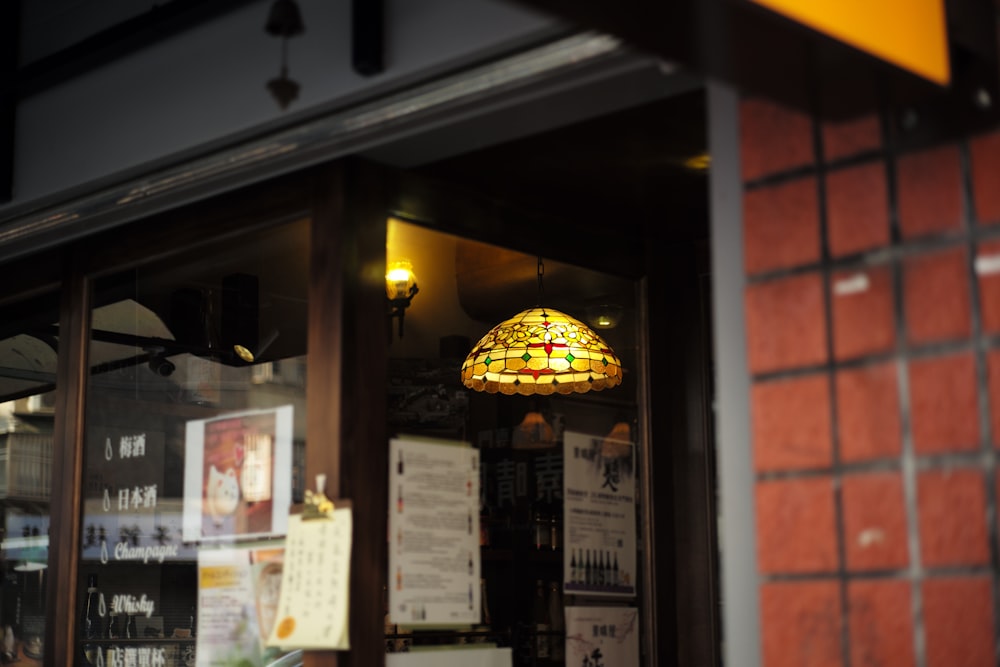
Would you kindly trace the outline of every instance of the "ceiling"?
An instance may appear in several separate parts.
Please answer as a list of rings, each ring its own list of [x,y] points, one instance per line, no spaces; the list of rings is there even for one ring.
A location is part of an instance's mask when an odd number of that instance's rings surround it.
[[[652,227],[661,231],[660,238],[672,239],[704,238],[707,234],[708,210],[707,170],[685,167],[686,161],[707,154],[705,91],[699,89],[571,125],[416,167],[417,172],[469,188],[513,207],[552,217],[553,223],[581,224],[592,230]]]

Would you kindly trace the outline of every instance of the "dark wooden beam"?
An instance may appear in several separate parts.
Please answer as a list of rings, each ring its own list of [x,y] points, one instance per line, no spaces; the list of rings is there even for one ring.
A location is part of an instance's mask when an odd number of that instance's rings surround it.
[[[90,285],[76,262],[68,262],[69,266],[64,284],[59,326],[62,335],[57,365],[57,377],[67,382],[56,394],[52,488],[60,491],[52,494],[48,579],[46,592],[45,665],[76,665],[80,660],[75,650],[77,597],[76,583],[80,549],[80,519],[83,499],[82,478],[85,438],[84,422],[85,418],[84,396],[89,375],[87,371],[90,340],[87,332],[91,300]]]
[[[384,0],[352,0],[352,66],[360,75],[369,76],[381,73],[384,69]]]
[[[9,0],[0,3],[0,204],[11,202],[13,195],[14,142],[16,114],[16,97],[13,92],[11,84],[16,76],[18,66],[21,0]]]
[[[14,82],[17,96],[23,98],[42,91],[101,66],[129,55],[156,42],[179,34],[207,21],[249,4],[255,0],[216,0],[212,2],[201,0],[174,0],[153,7],[148,12],[113,25],[61,50],[21,67]],[[261,31],[267,19],[266,9],[261,9]],[[5,0],[0,6],[17,5],[19,0]],[[4,18],[0,15],[0,32],[6,27]],[[8,86],[0,86],[0,90],[7,90]]]

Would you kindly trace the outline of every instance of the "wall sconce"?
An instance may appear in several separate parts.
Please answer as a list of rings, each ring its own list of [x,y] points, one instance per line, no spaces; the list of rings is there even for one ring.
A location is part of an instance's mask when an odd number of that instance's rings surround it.
[[[388,264],[386,278],[386,290],[388,311],[387,316],[387,325],[390,342],[392,338],[392,320],[398,317],[398,334],[401,339],[403,335],[405,310],[410,306],[412,299],[419,291],[411,262],[405,259],[401,259]]]

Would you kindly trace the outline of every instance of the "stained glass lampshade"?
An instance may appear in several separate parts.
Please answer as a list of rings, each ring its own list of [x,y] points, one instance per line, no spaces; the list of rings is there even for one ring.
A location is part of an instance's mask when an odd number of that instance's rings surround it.
[[[474,347],[463,364],[461,371],[463,384],[470,389],[492,393],[534,395],[581,393],[613,387],[622,382],[621,362],[607,343],[591,329],[577,319],[553,309],[537,307],[526,310],[499,324],[487,333]]]

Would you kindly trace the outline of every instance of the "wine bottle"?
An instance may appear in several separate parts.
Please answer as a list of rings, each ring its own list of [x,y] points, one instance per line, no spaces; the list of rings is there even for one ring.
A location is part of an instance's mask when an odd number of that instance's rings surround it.
[[[133,614],[128,614],[126,618],[125,630],[124,634],[125,638],[133,639],[138,637],[137,633],[135,615]]]
[[[549,638],[549,656],[554,663],[563,663],[565,655],[565,634],[564,613],[562,595],[559,585],[554,581],[549,582],[548,597],[550,629],[552,633]]]
[[[109,620],[105,636],[106,639],[117,639],[121,638],[121,630],[119,622],[119,615],[116,609],[112,608],[109,615]]]
[[[542,494],[539,494],[535,501],[532,503],[531,510],[532,525],[534,534],[533,545],[536,550],[546,550],[550,548],[551,530],[549,524],[550,513]]]
[[[610,551],[606,552],[605,567],[605,586],[613,586],[617,584],[614,578],[613,573],[611,557]]]
[[[618,561],[617,556],[617,550],[614,555],[613,574],[613,582],[615,586],[621,585]]]
[[[578,574],[577,570],[576,551],[577,550],[573,549],[571,554],[570,569],[570,583],[576,583]]]
[[[591,564],[590,555],[591,554],[590,549],[587,549],[586,552],[585,570],[584,577],[584,584],[588,586],[593,585],[593,572]]]
[[[603,587],[604,583],[604,574],[603,553],[596,549],[595,558],[595,571],[594,584],[599,587]]]
[[[549,606],[546,594],[546,588],[544,583],[540,578],[536,583],[536,592],[533,609],[533,619],[535,627],[535,655],[536,661],[541,662],[547,661],[549,657],[549,644],[550,638],[548,634],[551,627],[551,620],[549,616]]]
[[[101,637],[101,621],[99,611],[99,594],[97,584],[97,574],[92,574],[88,576],[87,592],[84,605],[82,624],[82,631],[84,639],[96,639]]]
[[[550,532],[549,545],[552,550],[559,550],[562,546],[562,504],[557,498],[550,503],[549,520],[549,528]]]

